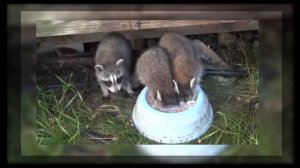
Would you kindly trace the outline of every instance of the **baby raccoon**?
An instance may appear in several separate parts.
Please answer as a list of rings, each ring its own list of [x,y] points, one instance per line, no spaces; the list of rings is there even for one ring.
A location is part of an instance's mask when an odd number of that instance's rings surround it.
[[[136,67],[136,72],[141,83],[145,85],[149,88],[149,94],[154,103],[154,106],[160,106],[177,105],[179,104],[178,93],[176,93],[177,89],[176,82],[172,78],[170,70],[168,58],[167,54],[165,50],[159,47],[153,47],[144,52],[138,60]]]
[[[174,80],[178,82],[179,94],[180,100],[186,101],[195,100],[197,96],[196,87],[199,83],[204,69],[199,60],[197,60],[191,41],[184,36],[176,33],[165,33],[161,38],[159,42],[159,46],[166,49],[168,52],[170,62],[171,72],[173,76]]]
[[[113,32],[105,35],[102,40],[98,46],[95,57],[95,73],[99,84],[103,93],[103,97],[109,97],[109,91],[114,93],[118,92],[122,88],[126,90],[129,95],[132,95],[133,93],[131,86],[129,75],[129,70],[131,62],[131,44],[129,40],[125,38],[122,34]]]

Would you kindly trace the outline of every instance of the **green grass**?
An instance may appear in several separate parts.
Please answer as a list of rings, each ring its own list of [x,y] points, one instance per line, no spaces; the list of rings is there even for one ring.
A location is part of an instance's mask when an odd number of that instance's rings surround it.
[[[65,84],[61,91],[56,92],[52,91],[46,91],[37,86],[38,92],[37,96],[38,98],[37,103],[38,107],[37,112],[37,140],[39,144],[92,144],[96,143],[80,135],[80,132],[87,129],[93,130],[105,135],[111,135],[117,139],[111,142],[113,144],[141,144],[156,143],[139,134],[134,127],[130,126],[129,120],[131,120],[132,108],[135,102],[132,98],[126,99],[118,95],[112,95],[112,102],[116,104],[106,104],[106,108],[99,108],[93,111],[85,104],[80,93],[69,83],[62,81]],[[257,133],[257,122],[256,117],[257,113],[253,109],[254,102],[257,98],[257,87],[251,85],[255,78],[251,74],[248,78],[237,82],[228,82],[230,83],[219,82],[214,79],[206,79],[202,86],[207,95],[215,113],[213,124],[206,134],[196,140],[189,142],[188,144],[198,143],[200,138],[202,144],[239,144],[243,145],[250,144],[258,144]]]
[[[37,113],[36,117],[37,131],[37,137],[38,144],[80,144],[80,131],[84,126],[85,121],[87,121],[89,117],[89,108],[85,105],[81,95],[74,87],[71,83],[72,74],[68,82],[63,81],[60,77],[56,77],[64,84],[61,92],[47,91],[44,90],[37,85]]]
[[[56,76],[57,81],[63,84],[63,89],[56,91],[48,91],[42,88],[42,84],[37,84],[37,107],[36,122],[37,128],[36,137],[38,144],[46,145],[53,144],[99,144],[100,142],[89,138],[80,134],[86,130],[92,130],[105,136],[100,138],[110,137],[109,144],[154,144],[156,143],[140,135],[136,129],[130,125],[131,115],[135,100],[131,98],[125,98],[117,94],[112,94],[112,98],[111,103],[104,103],[100,101],[101,96],[100,89],[94,90],[89,96],[93,102],[92,104],[96,105],[95,109],[91,108],[89,99],[84,96],[82,90],[77,90],[72,84],[72,79],[73,75],[71,74],[66,82],[62,77]],[[203,79],[202,86],[212,106],[214,113],[214,118],[213,123],[209,130],[202,136],[186,144],[220,144],[255,145],[259,145],[258,134],[258,130],[257,113],[254,109],[254,105],[258,98],[259,83],[257,58],[258,52],[258,41],[252,45],[248,46],[241,42],[236,49],[228,48],[223,48],[217,52],[225,58],[230,56],[229,63],[233,67],[247,70],[249,74],[248,78],[231,81],[219,81],[214,78],[208,77]]]
[[[214,114],[214,120],[212,126],[209,130],[204,136],[199,138],[202,143],[209,144],[233,144],[244,145],[253,144],[258,145],[258,125],[256,115],[257,117],[257,111],[254,110],[254,105],[258,95],[255,95],[249,86],[251,79],[248,79],[243,81],[225,84],[222,82],[221,84],[214,80],[207,80],[202,86],[206,93],[215,113]]]
[[[258,128],[257,111],[253,109],[255,104],[258,100],[259,88],[258,63],[257,65],[258,55],[258,43],[256,40],[251,47],[246,45],[243,41],[239,41],[237,49],[234,50],[229,48],[223,49],[219,52],[223,53],[227,52],[232,57],[236,59],[234,62],[240,62],[239,67],[241,69],[246,69],[249,74],[247,78],[241,79],[237,79],[236,81],[220,82],[213,78],[207,78],[203,80],[202,87],[206,93],[215,113],[214,114],[214,120],[212,126],[204,136],[199,138],[200,142],[206,144],[225,144],[248,145],[259,145],[258,134]]]
[[[131,109],[135,102],[132,99],[129,106],[127,99],[120,98],[117,96],[112,96],[113,102],[117,102],[117,105],[111,104],[109,108],[97,109],[93,112],[86,104],[80,93],[71,83],[72,73],[67,83],[58,76],[55,77],[63,84],[63,88],[58,91],[47,91],[38,85],[37,86],[37,113],[36,118],[37,132],[36,137],[38,144],[42,145],[57,144],[96,144],[97,142],[81,135],[81,132],[87,130],[91,130],[104,135],[112,135],[116,140],[109,142],[112,144],[142,144],[150,142],[139,134],[130,124]],[[117,109],[113,108],[111,107],[116,107]]]

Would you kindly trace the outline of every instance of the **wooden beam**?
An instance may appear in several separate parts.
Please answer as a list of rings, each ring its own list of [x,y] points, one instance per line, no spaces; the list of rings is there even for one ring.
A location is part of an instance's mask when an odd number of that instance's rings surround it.
[[[111,26],[111,29],[105,29],[99,28],[95,30],[89,29],[91,28],[86,28],[87,31],[102,31],[104,32],[92,33],[78,34],[82,30],[77,29],[73,31],[77,34],[72,34],[71,36],[70,31],[71,31],[69,26],[64,33],[69,35],[42,37],[47,34],[50,35],[50,27],[48,33],[44,30],[39,33],[39,36],[42,42],[46,43],[63,44],[74,42],[91,42],[100,41],[101,37],[109,30],[123,30],[118,32],[123,33],[126,37],[130,39],[153,38],[157,38],[161,37],[164,33],[170,31],[174,31],[186,35],[204,34],[213,33],[217,33],[237,31],[258,30],[258,20],[239,20],[217,21],[190,20],[186,21],[167,21],[163,22],[157,21],[147,21],[133,22],[131,26],[126,26],[125,21],[120,24],[121,26]],[[61,30],[64,28],[55,28]],[[57,30],[52,30],[55,32]]]
[[[38,58],[37,59],[37,64],[51,63],[54,64],[52,63],[69,64],[78,64],[93,65],[94,63],[94,58],[92,57],[73,57],[65,58],[67,57],[57,58],[48,58],[40,57]]]
[[[85,20],[68,21],[62,20],[43,20],[37,21],[36,30],[36,37],[43,37],[63,35],[70,35],[92,33],[96,33],[112,31],[122,31],[137,30],[150,29],[172,27],[176,27],[198,25],[218,24],[225,23],[234,23],[239,21],[233,20],[175,20],[91,20],[93,21]]]
[[[79,8],[72,10],[72,5],[68,4],[65,8],[60,5],[60,10],[55,9],[51,11],[51,7],[47,5],[48,8],[43,10],[30,10],[26,8],[26,10],[16,9],[21,11],[21,25],[36,25],[37,21],[44,20],[158,20],[173,20],[171,19],[179,20],[227,20],[231,19],[240,20],[255,20],[276,19],[280,19],[282,16],[282,9],[285,5],[279,5],[282,6],[277,8],[265,7],[269,5],[263,5],[259,10],[259,6],[250,8],[251,5],[247,5],[243,7],[238,5],[223,5],[218,6],[212,5],[192,5],[189,7],[183,4],[177,5],[165,5],[161,4],[148,8],[150,5],[137,5],[133,8],[127,8],[123,3],[121,8],[114,8],[115,5],[107,9],[100,6],[96,7],[98,5],[91,5],[96,8],[90,11],[90,7],[88,8],[78,10]],[[14,24],[20,25],[20,20],[16,19],[11,19],[12,11],[8,21],[9,25]],[[289,7],[285,6],[285,11],[284,9],[285,16],[291,16],[293,10]],[[264,10],[268,8],[268,11]],[[19,12],[13,12],[17,14]]]
[[[237,23],[246,21],[244,20],[95,20],[91,21],[87,20],[67,21],[61,20],[50,20],[46,21],[42,20],[37,22],[36,29],[36,37],[45,37],[63,35],[71,35],[93,33],[97,33],[113,31],[123,31],[142,30],[153,29],[168,28],[172,28],[197,25],[201,26],[214,25],[220,25],[228,23]]]

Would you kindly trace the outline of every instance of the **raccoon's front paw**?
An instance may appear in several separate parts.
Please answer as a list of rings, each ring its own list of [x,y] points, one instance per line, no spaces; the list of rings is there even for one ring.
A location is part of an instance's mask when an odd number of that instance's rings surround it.
[[[122,94],[122,96],[127,98],[130,97],[135,99],[136,97],[135,92],[131,90],[129,91],[128,89],[127,92],[128,93]]]
[[[111,96],[110,95],[104,96],[103,94],[102,99],[101,101],[104,102],[110,102],[111,98]]]
[[[135,93],[131,93],[133,94],[129,94],[130,97],[134,99],[137,99],[137,94]]]
[[[130,97],[135,98],[136,98],[135,92],[132,90],[128,90],[127,92]]]

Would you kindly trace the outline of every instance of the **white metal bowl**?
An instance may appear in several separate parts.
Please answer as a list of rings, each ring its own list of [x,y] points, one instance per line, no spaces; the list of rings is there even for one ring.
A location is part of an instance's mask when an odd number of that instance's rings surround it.
[[[148,88],[146,86],[141,92],[134,107],[132,116],[135,126],[140,133],[144,136],[150,139],[160,143],[166,143],[170,144],[177,143],[182,143],[190,141],[195,139],[199,137],[203,134],[208,130],[212,123],[213,117],[213,112],[210,104],[206,96],[201,87],[197,87],[198,95],[197,99],[194,105],[187,110],[179,112],[170,113],[158,111],[152,108],[148,103],[146,96],[148,92]]]
[[[215,156],[225,156],[227,155],[223,152],[228,148],[228,145],[189,145],[191,144],[183,145],[185,144],[175,145],[173,144],[169,145],[163,144],[165,145],[139,145],[137,146],[139,150],[143,155],[152,157],[154,159],[163,163],[200,163],[210,159],[211,158]]]

